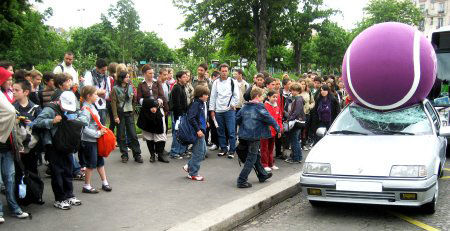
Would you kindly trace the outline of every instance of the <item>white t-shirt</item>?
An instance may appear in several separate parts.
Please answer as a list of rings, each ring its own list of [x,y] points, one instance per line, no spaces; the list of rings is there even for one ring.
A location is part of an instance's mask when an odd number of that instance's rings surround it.
[[[102,89],[106,90],[105,97],[106,98],[103,98],[99,96],[96,103],[95,104],[97,109],[106,109],[106,99],[109,99],[110,91],[111,87],[110,85],[110,81],[109,77],[106,77],[104,80],[106,81],[102,81],[99,86],[94,85],[94,83],[91,71],[86,71],[84,78],[84,86],[94,86],[98,88],[96,89]]]
[[[64,73],[67,73],[71,75],[73,79],[72,78],[73,83],[79,85],[78,73],[77,72],[74,68],[73,65],[67,66],[66,66],[65,62],[62,62],[60,65],[62,65],[64,70]],[[58,65],[58,67],[57,65],[53,71],[54,74],[58,74],[63,72],[61,67]]]

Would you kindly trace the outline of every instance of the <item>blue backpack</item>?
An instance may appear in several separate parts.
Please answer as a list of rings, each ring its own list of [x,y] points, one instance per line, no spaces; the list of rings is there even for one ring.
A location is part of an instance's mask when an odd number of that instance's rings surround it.
[[[185,146],[190,144],[194,144],[196,142],[197,138],[196,132],[195,132],[193,127],[192,126],[189,122],[186,113],[179,118],[180,121],[178,125],[178,128],[175,133],[177,141],[181,144]]]

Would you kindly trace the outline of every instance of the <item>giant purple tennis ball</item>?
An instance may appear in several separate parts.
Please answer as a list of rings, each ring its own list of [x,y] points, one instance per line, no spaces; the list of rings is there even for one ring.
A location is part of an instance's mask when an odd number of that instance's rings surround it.
[[[360,105],[378,110],[390,110],[411,105],[421,101],[427,96],[433,86],[436,74],[436,55],[431,44],[422,33],[410,26],[405,24],[392,22],[388,22],[374,25],[365,30],[354,39],[348,48],[344,57],[342,69],[344,83],[347,91],[354,101]]]

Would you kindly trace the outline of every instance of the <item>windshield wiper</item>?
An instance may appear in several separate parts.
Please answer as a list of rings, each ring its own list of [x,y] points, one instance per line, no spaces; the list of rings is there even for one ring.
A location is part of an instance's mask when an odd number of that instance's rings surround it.
[[[340,130],[336,131],[329,132],[331,133],[329,134],[351,134],[364,135],[368,135],[368,134],[360,132],[348,130]]]
[[[397,131],[391,130],[379,130],[377,129],[376,131],[387,134],[392,134],[407,135],[415,135],[414,133],[408,132]]]

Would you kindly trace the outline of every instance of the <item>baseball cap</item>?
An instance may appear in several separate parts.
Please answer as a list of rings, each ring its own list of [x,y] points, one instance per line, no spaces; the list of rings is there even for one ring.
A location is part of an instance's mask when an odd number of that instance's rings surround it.
[[[0,67],[0,85],[4,83],[12,74],[11,72],[2,67]]]
[[[72,91],[65,91],[61,94],[60,98],[61,106],[63,110],[72,112],[76,111],[76,97]]]

